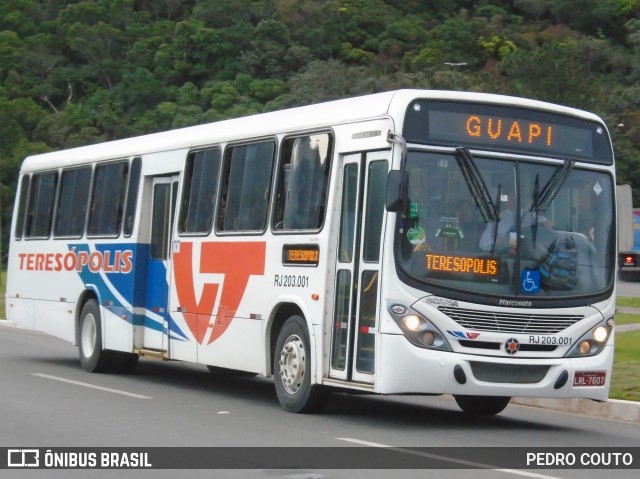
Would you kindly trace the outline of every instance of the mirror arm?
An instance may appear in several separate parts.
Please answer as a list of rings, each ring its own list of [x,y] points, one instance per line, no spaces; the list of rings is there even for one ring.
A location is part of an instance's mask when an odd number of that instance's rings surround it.
[[[386,207],[388,212],[400,212],[405,210],[408,193],[408,176],[406,172],[407,144],[403,137],[399,134],[389,131],[387,137],[388,143],[399,145],[401,150],[400,166],[400,170],[390,170],[388,176],[386,198]]]
[[[405,140],[402,135],[389,131],[387,135],[387,142],[394,144],[399,145],[401,149],[400,170],[404,174],[406,166],[407,150],[407,144]]]

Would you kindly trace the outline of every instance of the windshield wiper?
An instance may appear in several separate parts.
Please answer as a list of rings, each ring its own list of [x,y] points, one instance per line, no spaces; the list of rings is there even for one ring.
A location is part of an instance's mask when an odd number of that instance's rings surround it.
[[[561,168],[557,169],[543,188],[541,192],[538,193],[539,187],[539,176],[536,177],[536,189],[534,189],[534,195],[532,209],[535,211],[536,215],[541,211],[545,211],[553,200],[564,184],[572,170],[575,163],[573,160],[566,160]]]
[[[491,221],[499,221],[499,210],[492,199],[485,182],[477,166],[473,157],[467,148],[463,147],[457,147],[455,156],[468,188],[473,198],[476,205],[482,216],[485,223]]]
[[[534,219],[531,226],[532,230],[532,237],[534,248],[536,242],[538,223],[540,211],[545,211],[556,196],[566,181],[574,166],[575,160],[566,160],[561,168],[558,168],[540,191],[539,178],[539,174],[537,174],[534,186],[531,210],[534,214]]]

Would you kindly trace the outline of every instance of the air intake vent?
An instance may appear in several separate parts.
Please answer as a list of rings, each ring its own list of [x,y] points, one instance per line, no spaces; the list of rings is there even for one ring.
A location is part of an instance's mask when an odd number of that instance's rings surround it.
[[[438,309],[464,328],[475,331],[501,332],[525,334],[555,334],[562,331],[583,319],[583,315],[547,315],[523,313],[505,313],[470,310],[443,306]]]
[[[505,364],[478,362],[469,362],[474,376],[477,380],[491,383],[512,384],[533,384],[538,383],[544,379],[550,367],[543,365],[527,365]]]

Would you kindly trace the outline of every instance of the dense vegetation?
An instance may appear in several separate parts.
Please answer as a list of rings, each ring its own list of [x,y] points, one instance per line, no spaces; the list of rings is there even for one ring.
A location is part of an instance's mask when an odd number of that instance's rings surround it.
[[[618,161],[618,181],[631,183],[640,206],[640,0],[435,0],[427,2],[408,0],[1,0],[0,5],[0,193],[4,250],[19,163],[26,155],[335,98],[405,87],[483,91],[525,96],[594,111],[606,119],[613,137]]]

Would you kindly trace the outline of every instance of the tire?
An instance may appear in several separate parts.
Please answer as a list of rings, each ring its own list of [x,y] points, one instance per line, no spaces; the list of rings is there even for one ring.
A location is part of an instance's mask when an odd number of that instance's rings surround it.
[[[309,339],[306,323],[302,317],[295,315],[287,319],[278,336],[273,361],[273,366],[276,394],[281,405],[286,411],[296,413],[304,413],[317,412],[323,408],[329,396],[328,390],[320,385],[311,385],[311,359]]]
[[[482,416],[497,415],[505,409],[509,403],[511,398],[510,397],[490,396],[470,396],[456,395],[454,397],[458,405],[465,414],[476,416]]]
[[[102,337],[100,313],[98,305],[95,300],[89,299],[82,308],[79,324],[79,355],[82,368],[89,372],[97,373],[106,371],[111,366],[112,353],[102,348]]]

